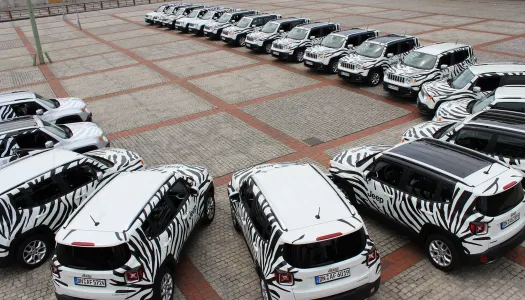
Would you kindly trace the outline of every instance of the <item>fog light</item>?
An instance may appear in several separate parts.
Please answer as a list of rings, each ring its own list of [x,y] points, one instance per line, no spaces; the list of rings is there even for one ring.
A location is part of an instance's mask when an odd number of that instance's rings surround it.
[[[375,287],[371,287],[373,288],[371,289],[369,295],[373,295],[374,294],[376,290]]]
[[[486,263],[488,261],[488,257],[486,256],[481,256],[480,259],[481,264],[482,263]]]

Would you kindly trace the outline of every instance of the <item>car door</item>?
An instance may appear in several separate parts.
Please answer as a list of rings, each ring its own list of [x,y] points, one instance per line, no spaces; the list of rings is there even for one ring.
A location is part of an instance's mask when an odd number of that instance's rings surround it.
[[[320,28],[315,28],[310,30],[308,37],[313,45],[317,45],[321,43],[323,37],[323,29],[322,27]]]
[[[16,159],[16,151],[18,151],[19,147],[13,135],[9,135],[5,134],[4,135],[0,135],[0,166],[9,162],[15,159]]]
[[[85,163],[78,164],[78,162],[76,162],[63,166],[63,169],[56,179],[59,184],[62,185],[62,189],[66,193],[65,197],[60,198],[63,206],[71,210],[70,212],[78,207],[96,187],[99,182],[99,178],[102,178],[102,171],[91,164]]]
[[[403,177],[405,170],[403,166],[390,160],[381,157],[377,162],[370,166],[370,171],[366,174],[367,188],[368,192],[366,201],[369,206],[378,211],[388,216],[393,217],[392,213],[390,211],[395,204],[395,200],[399,194],[398,189]]]
[[[255,200],[255,196],[253,192],[249,183],[248,182],[252,180],[249,178],[245,180],[241,186],[239,194],[240,200],[240,204],[236,210],[237,218],[240,222],[241,227],[246,240],[250,245],[251,237],[250,233],[252,225],[249,217],[253,204]]]
[[[400,49],[400,43],[398,42],[393,42],[386,47],[386,50],[384,54],[387,59],[387,64],[388,66],[392,66],[400,62],[400,55],[399,57]],[[388,57],[389,52],[390,54],[391,52],[393,56],[389,58]]]
[[[470,87],[471,91],[474,87],[478,87],[480,88],[480,92],[476,97],[478,100],[496,89],[500,86],[501,86],[503,81],[503,77],[497,74],[491,74],[484,74],[478,77],[475,81]]]

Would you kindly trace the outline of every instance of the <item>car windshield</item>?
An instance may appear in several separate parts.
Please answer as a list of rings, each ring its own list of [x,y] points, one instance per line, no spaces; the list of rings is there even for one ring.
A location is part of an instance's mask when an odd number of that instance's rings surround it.
[[[480,99],[477,101],[475,103],[472,107],[472,109],[471,113],[476,113],[481,111],[493,102],[495,98],[495,94],[493,93],[484,98]]]
[[[432,69],[435,65],[437,58],[435,55],[428,54],[415,51],[413,51],[408,54],[403,61],[403,65],[404,64],[411,67],[428,70]]]
[[[384,50],[384,46],[376,43],[366,42],[365,42],[358,46],[355,52],[359,55],[372,58],[376,58],[381,56]]]
[[[198,16],[199,12],[198,10],[195,10],[191,12],[188,16],[188,18],[194,18]]]
[[[278,23],[270,22],[263,27],[262,32],[267,33],[274,33],[277,29],[279,26],[279,24]]]
[[[245,18],[247,17],[243,18],[242,18],[236,26],[240,28],[247,28],[250,24],[252,20],[251,18]]]
[[[214,16],[216,12],[214,11],[208,11],[205,15],[200,18],[204,20],[208,20],[212,18],[214,17],[212,16]]]
[[[342,36],[338,35],[328,35],[322,40],[321,45],[327,47],[337,49],[341,48],[346,40],[346,38]]]
[[[463,88],[473,79],[475,75],[471,72],[469,68],[468,68],[463,71],[454,79],[453,80],[450,85],[452,88],[459,89]]]
[[[218,22],[226,23],[229,22],[233,14],[231,13],[226,13],[222,15],[218,20]]]
[[[304,28],[300,28],[296,27],[297,28],[292,29],[288,35],[287,36],[288,38],[297,40],[301,40],[305,39],[309,31],[309,30]]]
[[[58,101],[54,100],[51,100],[41,96],[37,94],[35,94],[35,97],[40,100],[42,104],[43,104],[49,108],[57,108],[59,105]]]
[[[160,12],[165,11],[163,10],[167,7],[165,6],[160,6],[156,11],[156,12]]]
[[[185,8],[181,8],[177,10],[177,12],[173,15],[177,16],[181,16],[185,11]]]
[[[49,123],[45,121],[42,121],[42,125],[43,124],[45,129],[59,137],[63,139],[66,139],[72,136],[72,134],[71,130],[67,127],[66,126],[60,127],[56,125]]]

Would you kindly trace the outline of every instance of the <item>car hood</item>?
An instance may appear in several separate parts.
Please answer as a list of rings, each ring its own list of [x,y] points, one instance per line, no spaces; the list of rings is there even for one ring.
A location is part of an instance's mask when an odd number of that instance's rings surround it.
[[[414,126],[406,130],[402,137],[402,141],[410,141],[421,138],[433,138],[433,136],[437,131],[443,127],[456,122],[452,121],[438,122],[440,121],[427,121],[429,122],[424,122]]]
[[[81,99],[77,98],[58,98],[54,100],[56,100],[60,103],[59,107],[56,108],[56,110],[63,110],[76,109],[78,110],[86,107],[86,103]]]
[[[295,44],[299,44],[301,41],[293,39],[287,38],[281,38],[283,39],[279,39],[274,42],[275,44],[285,46]]]
[[[424,74],[425,74],[431,71],[432,70],[424,70],[405,65],[401,63],[391,66],[386,72],[401,76],[410,77],[415,75]]]
[[[367,57],[354,53],[353,53],[344,57],[341,61],[342,61],[350,63],[362,65],[366,67],[366,66],[370,66],[375,65],[378,59],[379,58],[373,58]]]
[[[104,131],[94,123],[88,122],[81,122],[79,123],[74,123],[63,125],[68,127],[72,132],[72,136],[67,141],[77,141],[83,139],[92,138],[96,138],[102,136]]]
[[[205,25],[210,26],[218,27],[225,28],[223,27],[233,26],[233,24],[232,23],[212,21]]]
[[[255,39],[259,39],[263,40],[269,37],[270,36],[276,34],[274,33],[265,33],[261,31],[257,31],[259,32],[255,32],[248,34],[248,36]]]
[[[309,48],[305,51],[307,52],[320,55],[330,54],[340,49],[336,49],[323,46],[319,45],[315,45],[315,46]]]
[[[424,84],[423,88],[424,88],[426,93],[431,96],[441,98],[441,97],[450,95],[458,92],[459,90],[452,87],[450,85],[447,80],[436,80],[438,81],[429,82]]]
[[[130,171],[144,168],[144,162],[140,155],[132,151],[116,148],[104,148],[87,152],[83,155],[102,158],[111,162],[115,165],[112,168],[116,171]]]
[[[461,100],[449,101],[445,102],[439,106],[433,119],[433,121],[458,121],[464,119],[471,114],[467,111],[468,104],[472,101],[476,101],[471,99],[463,99]]]
[[[191,24],[202,25],[206,25],[211,24],[212,21],[210,20],[194,19],[192,19],[187,23]]]
[[[179,18],[178,21],[183,22],[188,22],[197,18],[182,17],[184,18]]]

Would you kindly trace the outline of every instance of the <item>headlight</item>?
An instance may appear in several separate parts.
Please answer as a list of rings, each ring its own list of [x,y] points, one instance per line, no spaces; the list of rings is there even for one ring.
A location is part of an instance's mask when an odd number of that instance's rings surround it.
[[[288,45],[287,44],[286,49],[291,49],[292,47],[292,45]]]
[[[411,84],[413,80],[412,78],[408,77],[406,78],[405,79],[405,84]]]
[[[356,68],[358,69],[362,69],[363,66],[360,64],[356,64]]]
[[[99,139],[99,141],[103,142],[101,141],[108,142],[108,138],[105,136],[100,136]]]

